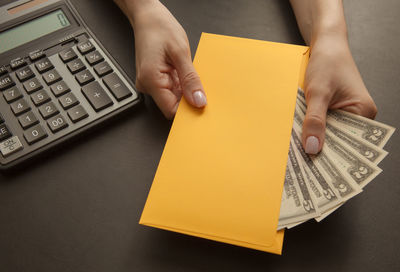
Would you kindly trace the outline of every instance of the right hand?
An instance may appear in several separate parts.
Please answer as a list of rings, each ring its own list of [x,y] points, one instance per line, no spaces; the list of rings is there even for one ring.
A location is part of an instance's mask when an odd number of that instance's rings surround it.
[[[135,35],[136,67],[137,72],[136,79],[136,87],[140,91],[151,95],[155,102],[163,113],[168,119],[173,119],[180,101],[182,94],[190,105],[200,108],[204,107],[207,103],[205,93],[199,77],[192,64],[190,49],[186,33],[182,27],[164,5],[157,0],[137,1],[127,0],[123,3],[116,1],[128,16],[133,27]]]

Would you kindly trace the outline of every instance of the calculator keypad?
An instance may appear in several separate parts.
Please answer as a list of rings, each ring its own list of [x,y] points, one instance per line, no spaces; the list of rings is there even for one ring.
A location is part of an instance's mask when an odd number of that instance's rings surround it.
[[[129,85],[102,50],[96,46],[92,40],[86,40],[73,46],[52,54],[38,50],[32,52],[25,58],[16,58],[8,68],[0,65],[0,162],[13,159],[40,148],[48,143],[90,123],[120,107],[129,103],[137,98],[135,91]],[[3,118],[2,112],[7,110],[7,106],[10,113]]]

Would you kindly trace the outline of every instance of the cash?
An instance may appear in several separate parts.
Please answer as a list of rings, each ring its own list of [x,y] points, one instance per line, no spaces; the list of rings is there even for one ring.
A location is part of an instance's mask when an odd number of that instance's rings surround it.
[[[308,155],[303,148],[301,138],[303,121],[305,117],[307,107],[304,92],[300,88],[298,92],[293,124],[292,135],[289,147],[289,153],[281,205],[278,229],[291,228],[313,218],[319,222],[339,208],[347,201],[361,192],[366,185],[374,180],[382,171],[378,166],[388,153],[383,148],[396,129],[385,124],[360,116],[340,110],[328,111],[324,144],[321,152],[316,155]]]

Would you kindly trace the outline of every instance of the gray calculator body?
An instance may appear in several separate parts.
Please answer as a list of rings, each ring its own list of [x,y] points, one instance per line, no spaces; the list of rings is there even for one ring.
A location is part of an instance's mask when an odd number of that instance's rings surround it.
[[[41,0],[25,1],[15,1],[0,8],[0,170],[7,169],[27,160],[97,125],[139,103],[141,99],[132,82],[84,23],[70,2],[66,0]]]

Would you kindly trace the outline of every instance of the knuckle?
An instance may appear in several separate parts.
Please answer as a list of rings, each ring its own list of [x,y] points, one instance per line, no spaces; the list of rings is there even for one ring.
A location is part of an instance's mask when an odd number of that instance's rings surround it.
[[[317,127],[324,128],[325,126],[325,119],[319,115],[312,113],[308,113],[304,121],[304,125],[307,127]]]
[[[378,110],[376,105],[372,100],[365,103],[364,109],[364,113],[366,117],[373,118],[377,115]]]
[[[184,88],[186,88],[191,83],[199,80],[199,78],[198,74],[194,71],[189,71],[191,72],[186,73],[182,79],[181,78],[181,83],[183,87]]]
[[[174,59],[176,59],[184,56],[185,57],[189,55],[190,55],[190,53],[189,48],[187,44],[183,42],[178,42],[173,46],[172,46],[170,50],[171,54],[171,57]]]
[[[330,97],[330,89],[319,84],[311,83],[306,87],[305,93],[306,97],[307,102],[308,101],[317,97],[319,98],[319,100],[325,101],[329,101]]]

